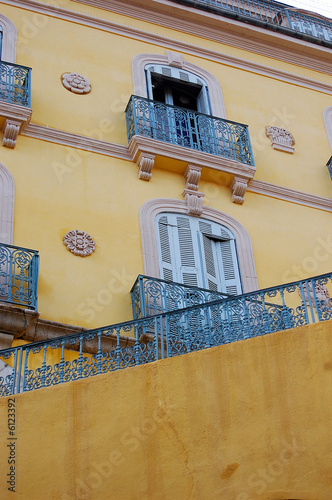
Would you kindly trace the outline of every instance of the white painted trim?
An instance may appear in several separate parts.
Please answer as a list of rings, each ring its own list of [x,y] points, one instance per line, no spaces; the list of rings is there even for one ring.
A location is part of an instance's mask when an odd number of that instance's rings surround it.
[[[326,131],[330,145],[332,151],[332,106],[328,106],[323,112],[323,117],[325,125]]]
[[[13,178],[10,172],[4,165],[0,163],[0,243],[13,244],[13,234],[14,212],[14,205],[15,187]]]
[[[16,62],[16,52],[17,32],[16,28],[12,21],[5,16],[0,13],[0,25],[2,28],[3,34],[2,41],[1,56],[1,60],[4,61],[14,63]]]
[[[221,16],[199,9],[192,8],[161,0],[145,0],[143,7],[141,1],[135,5],[128,2],[112,0],[73,0],[79,3],[121,14],[203,38],[215,41],[279,60],[325,73],[332,74],[332,67],[328,67],[328,60],[331,60],[331,50],[324,47],[276,32]]]
[[[71,133],[52,128],[31,123],[26,126],[21,134],[29,137],[67,146],[109,156],[131,161],[132,159],[127,146],[121,145],[100,140],[78,134]]]
[[[159,198],[150,200],[141,207],[140,214],[141,235],[144,266],[144,273],[149,276],[160,278],[159,262],[155,218],[159,213],[178,213],[187,215],[187,206],[185,201],[173,199],[163,199]],[[200,218],[209,220],[225,226],[231,230],[236,239],[238,256],[244,293],[258,289],[258,284],[253,252],[250,236],[244,227],[235,219],[227,214],[208,207],[204,207]]]
[[[249,182],[249,184],[246,191],[264,195],[313,208],[323,210],[328,212],[332,212],[332,199],[322,197],[283,187],[254,179]]]
[[[145,67],[150,64],[159,64],[165,66],[169,66],[170,55],[163,55],[146,53],[142,53],[135,56],[132,61],[132,70],[134,93],[135,94],[141,97],[148,97],[145,73]],[[217,117],[226,118],[224,102],[220,83],[214,75],[200,67],[185,60],[183,62],[182,69],[192,73],[203,79],[208,84],[209,97],[211,106],[212,114]]]
[[[327,83],[318,81],[256,63],[236,57],[224,54],[198,46],[172,39],[160,35],[145,33],[147,32],[135,28],[117,24],[103,19],[96,18],[92,16],[41,3],[34,0],[1,0],[4,4],[17,6],[31,11],[49,15],[56,18],[99,29],[108,32],[131,38],[164,47],[169,50],[173,50],[178,51],[205,59],[248,71],[306,88],[332,95],[332,85]],[[319,51],[315,52],[317,58],[311,57],[309,61],[315,62],[315,66],[306,63],[305,61],[299,62],[300,54],[296,52],[288,62],[296,65],[300,65],[327,74],[332,74],[332,65],[328,62],[331,57],[331,50],[326,50],[322,59],[322,64],[318,67],[316,63],[319,56]],[[281,58],[271,52],[268,57]],[[246,39],[247,49],[249,51],[249,39]],[[291,39],[287,36],[287,43]],[[321,52],[322,47],[317,46]],[[307,44],[312,48],[313,44]]]

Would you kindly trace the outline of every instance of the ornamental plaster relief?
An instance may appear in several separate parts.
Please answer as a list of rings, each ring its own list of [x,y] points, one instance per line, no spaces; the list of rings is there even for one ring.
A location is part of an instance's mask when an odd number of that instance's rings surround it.
[[[76,94],[86,94],[90,93],[91,89],[91,84],[89,80],[85,77],[76,73],[73,72],[69,73],[65,73],[61,75],[61,81],[63,86],[68,90]]]
[[[274,126],[266,127],[266,133],[267,137],[271,140],[272,146],[273,149],[289,153],[293,153],[295,149],[294,146],[295,142],[294,138],[290,132],[283,128]]]
[[[95,243],[91,236],[84,231],[74,230],[70,230],[72,231],[67,232],[63,239],[64,244],[70,252],[77,256],[85,257],[91,255],[95,250]]]

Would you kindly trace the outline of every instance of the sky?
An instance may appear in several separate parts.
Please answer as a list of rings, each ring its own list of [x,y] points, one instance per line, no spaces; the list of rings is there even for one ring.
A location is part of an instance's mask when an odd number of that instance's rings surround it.
[[[332,19],[332,0],[277,0],[278,2],[312,11],[312,12],[316,12],[321,14],[327,17]]]

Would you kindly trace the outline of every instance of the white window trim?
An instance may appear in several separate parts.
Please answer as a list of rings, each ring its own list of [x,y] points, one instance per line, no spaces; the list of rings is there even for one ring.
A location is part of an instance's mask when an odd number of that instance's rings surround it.
[[[332,106],[328,106],[323,112],[323,117],[325,125],[326,131],[331,149],[332,152]]]
[[[178,213],[187,215],[187,206],[185,201],[173,199],[163,199],[159,198],[150,200],[141,207],[140,214],[141,235],[144,269],[146,275],[158,278],[160,277],[159,262],[155,217],[162,212],[169,213]],[[225,226],[231,230],[236,240],[238,257],[244,293],[258,290],[258,284],[253,252],[250,236],[244,227],[235,219],[229,215],[209,207],[204,206],[203,211],[200,217]]]
[[[219,82],[215,76],[202,68],[183,59],[182,55],[168,51],[166,55],[144,53],[136,55],[132,61],[132,74],[133,78],[134,94],[146,98],[148,97],[145,73],[145,67],[150,64],[156,64],[170,67],[175,66],[193,73],[204,80],[208,86],[209,98],[211,106],[212,115],[222,118],[226,118],[224,102],[221,88]]]
[[[0,25],[2,28],[2,41],[1,56],[1,60],[4,61],[14,63],[16,62],[16,51],[17,35],[17,31],[15,26],[10,19],[0,13]]]
[[[4,165],[0,163],[0,232],[0,243],[13,244],[13,233],[14,211],[14,199],[15,187],[13,178],[10,172]]]

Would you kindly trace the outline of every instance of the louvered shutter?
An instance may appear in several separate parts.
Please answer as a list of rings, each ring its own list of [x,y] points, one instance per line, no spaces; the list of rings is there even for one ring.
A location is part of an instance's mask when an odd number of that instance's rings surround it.
[[[240,275],[237,261],[236,248],[234,238],[226,241],[221,241],[217,243],[218,252],[220,252],[220,254],[222,265],[223,279],[222,277],[223,289],[227,294],[237,295],[242,293],[242,289]]]
[[[172,257],[171,246],[172,236],[169,231],[170,227],[168,223],[168,215],[164,215],[159,218],[158,223],[159,243],[159,252],[161,273],[161,277],[166,280],[173,281],[173,274]]]
[[[181,282],[187,285],[194,286],[201,286],[198,279],[199,267],[199,263],[198,244],[193,237],[193,233],[189,217],[180,216],[176,216],[177,231],[179,248]]]
[[[218,287],[218,270],[216,264],[216,258],[214,244],[213,240],[206,235],[212,235],[212,228],[210,223],[203,221],[199,221],[199,231],[201,235],[201,240],[203,259],[203,270],[202,268],[203,276],[203,287],[217,292],[220,287]]]

